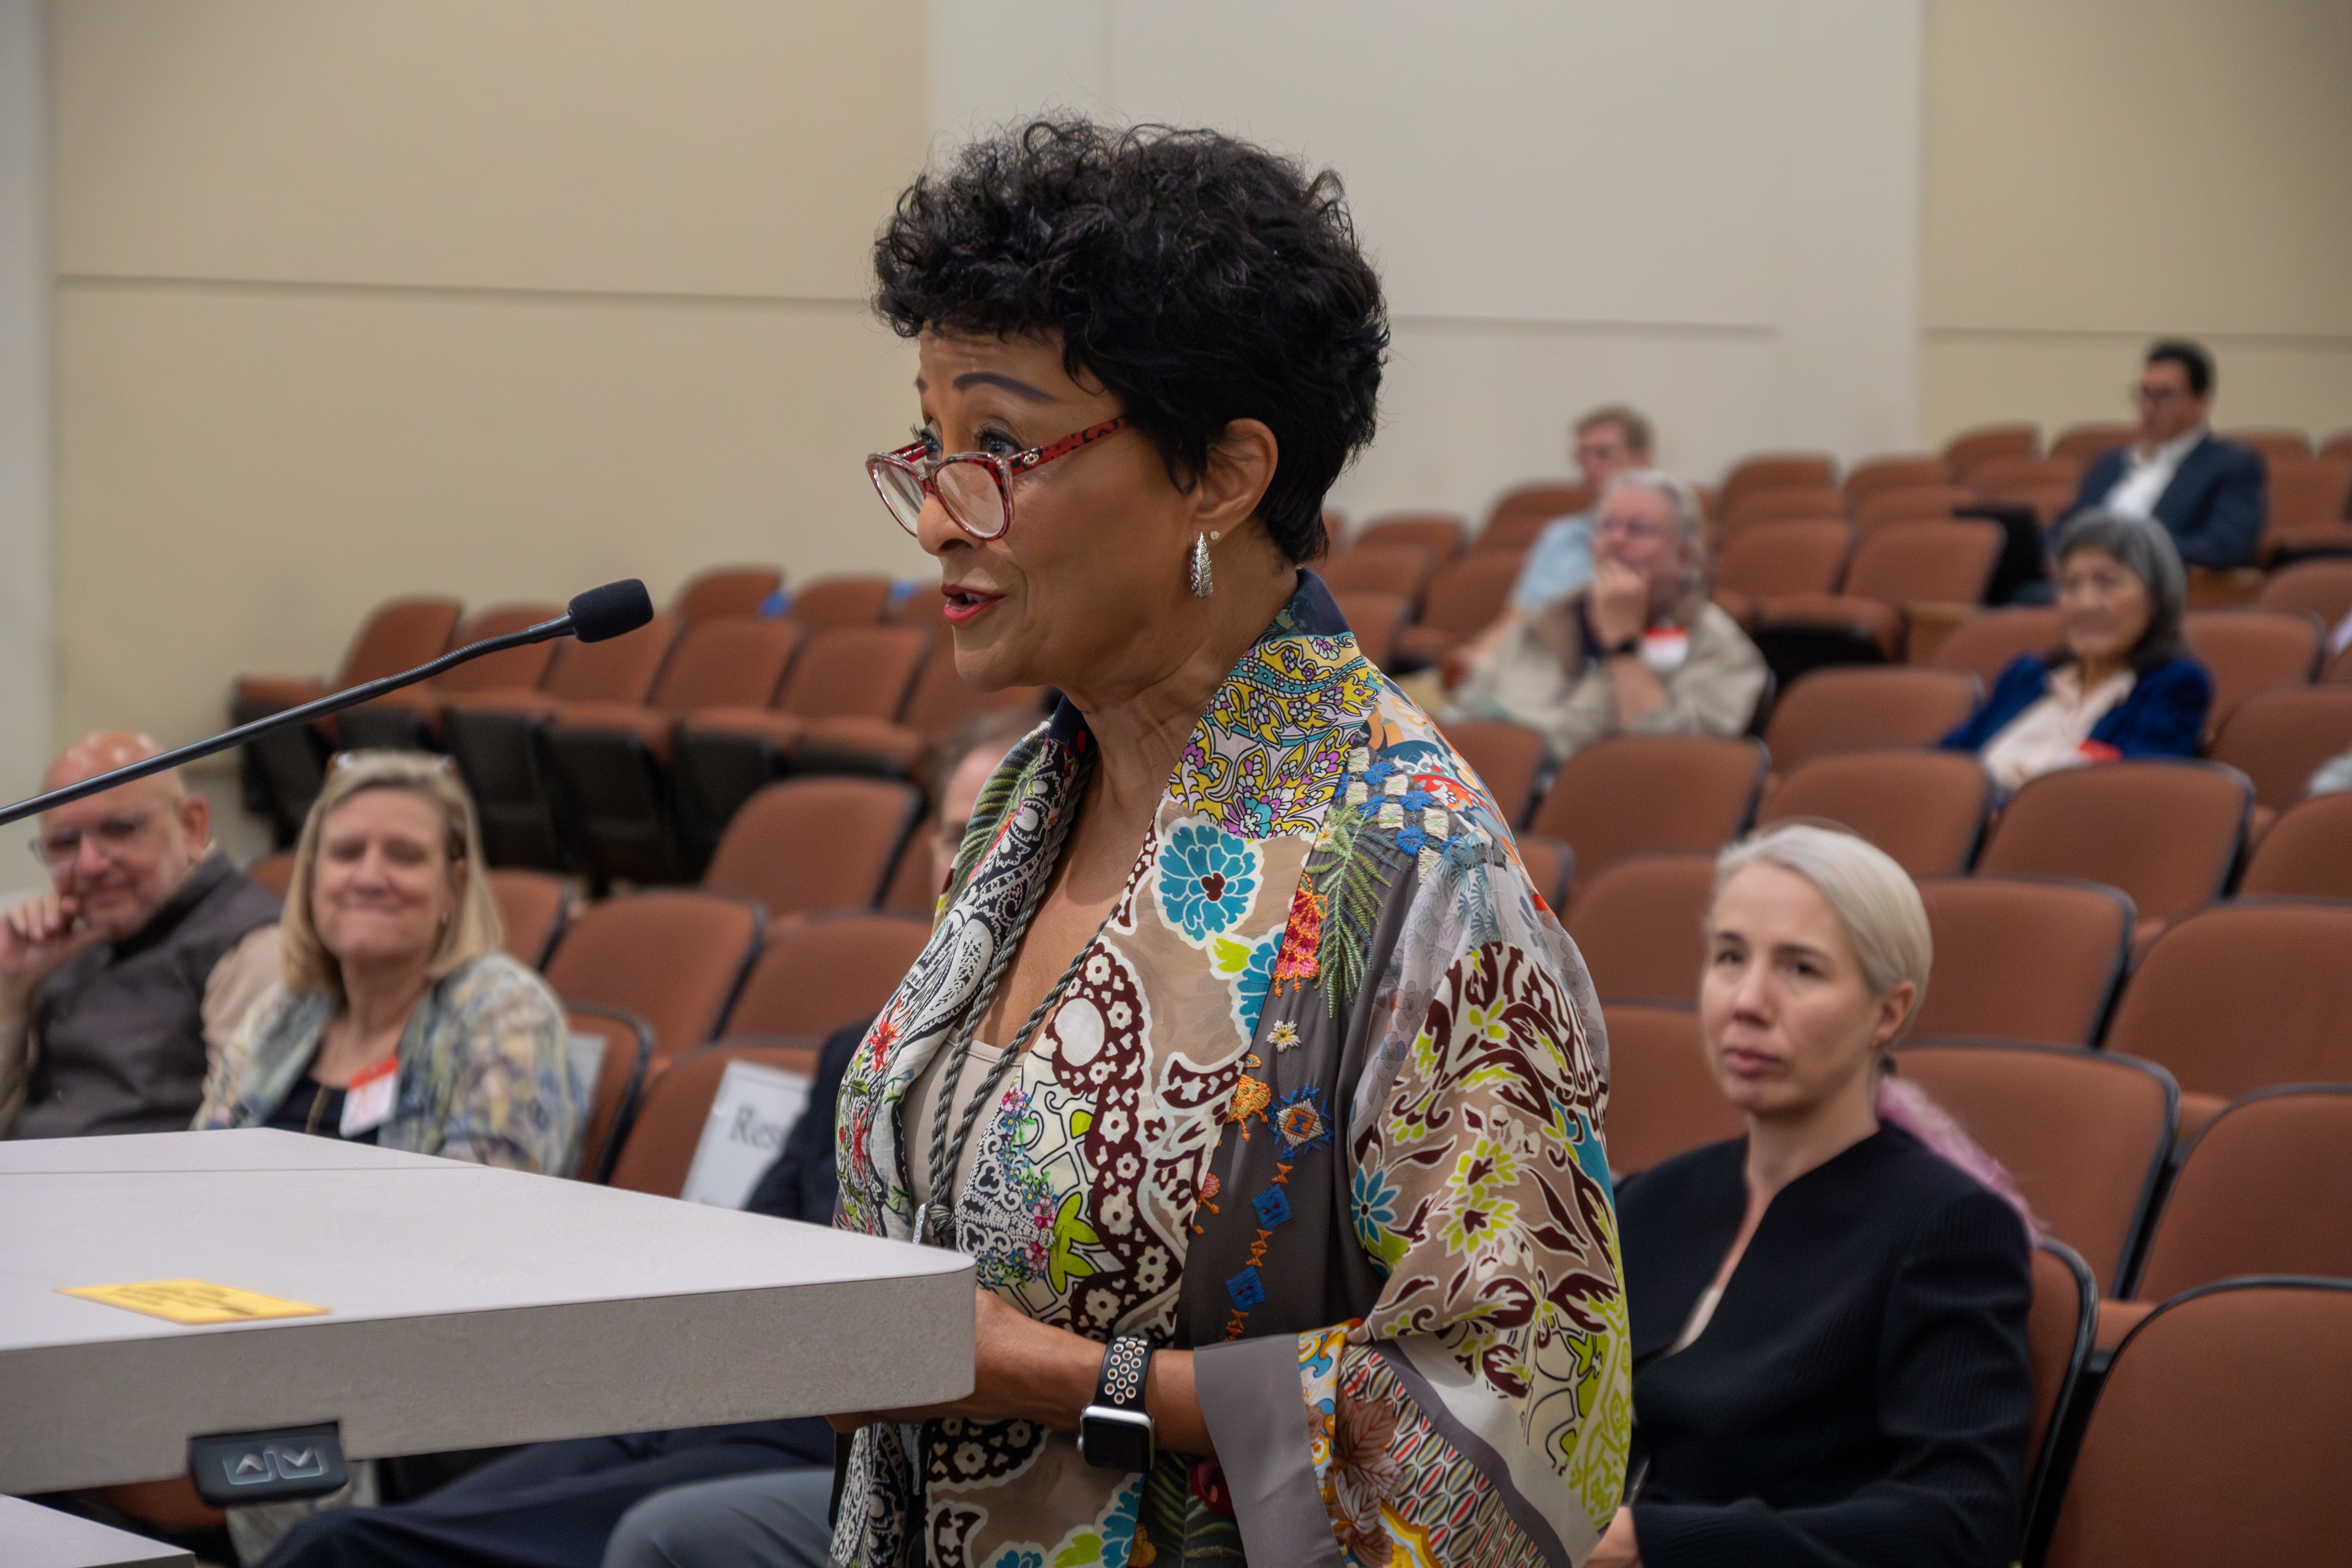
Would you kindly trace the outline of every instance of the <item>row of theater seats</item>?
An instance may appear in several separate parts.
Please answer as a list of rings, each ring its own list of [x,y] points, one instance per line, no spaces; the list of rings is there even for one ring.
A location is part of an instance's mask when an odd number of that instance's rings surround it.
[[[493,654],[302,731],[288,731],[248,748],[249,784],[283,844],[290,841],[318,789],[330,748],[391,746],[445,750],[458,761],[481,813],[487,852],[494,864],[583,872],[600,890],[616,878],[644,884],[690,880],[709,859],[735,813],[760,786],[791,773],[850,773],[901,778],[917,773],[929,746],[972,713],[992,707],[1036,707],[1043,693],[1030,688],[982,696],[960,679],[947,653],[939,591],[870,576],[815,579],[784,598],[772,569],[732,569],[698,578],[646,627],[604,643],[550,642]],[[455,600],[412,597],[379,606],[355,637],[336,684],[339,689],[560,613],[554,605],[496,605],[461,620]],[[283,708],[304,694],[285,682],[246,678],[233,705],[239,721]]]

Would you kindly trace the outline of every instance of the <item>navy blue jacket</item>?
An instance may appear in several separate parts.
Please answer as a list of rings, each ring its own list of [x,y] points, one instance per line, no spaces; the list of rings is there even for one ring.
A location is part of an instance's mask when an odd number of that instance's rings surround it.
[[[2128,757],[2194,757],[2200,748],[2213,697],[2212,684],[2206,669],[2192,658],[2176,658],[2137,677],[2128,695],[2096,722],[2089,738]],[[2021,654],[2003,669],[1990,694],[1966,721],[1945,736],[1940,743],[1946,749],[1979,751],[2007,725],[2048,693],[2051,668],[2040,655]]]
[[[2212,569],[2254,565],[2266,510],[2266,470],[2260,454],[2250,447],[2208,435],[2189,451],[2155,504],[2154,514],[2171,534],[2183,562]],[[2126,445],[2103,453],[2088,466],[2069,514],[2102,505],[2108,492],[2126,476],[2129,448]]]

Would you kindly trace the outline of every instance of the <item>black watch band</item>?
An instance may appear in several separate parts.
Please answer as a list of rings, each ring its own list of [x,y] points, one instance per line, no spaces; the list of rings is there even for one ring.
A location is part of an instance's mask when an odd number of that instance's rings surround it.
[[[1156,1427],[1144,1405],[1152,1348],[1145,1339],[1129,1336],[1113,1339],[1105,1349],[1093,1401],[1082,1411],[1078,1440],[1081,1454],[1090,1465],[1133,1474],[1150,1470],[1156,1450]]]
[[[1642,637],[1638,634],[1623,639],[1609,648],[1606,653],[1611,657],[1621,657],[1639,655],[1643,647]]]

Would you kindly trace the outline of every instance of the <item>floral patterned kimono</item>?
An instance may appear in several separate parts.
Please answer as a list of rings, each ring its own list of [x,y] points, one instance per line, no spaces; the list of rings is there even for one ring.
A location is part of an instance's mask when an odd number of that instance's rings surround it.
[[[1303,574],[1299,591],[1219,688],[1191,738],[1119,903],[974,1130],[974,1173],[954,1205],[954,1236],[985,1287],[1037,1319],[1101,1341],[1121,1332],[1190,1350],[1216,1461],[1163,1453],[1148,1475],[1089,1468],[1070,1436],[1019,1421],[866,1426],[856,1436],[833,1551],[841,1563],[1045,1568],[1217,1563],[1498,1565],[1580,1563],[1618,1505],[1631,1426],[1629,1340],[1604,1150],[1605,1046],[1582,962],[1528,880],[1492,800],[1428,719],[1362,658],[1320,581]],[[923,1147],[903,1102],[954,1029],[1045,862],[1057,815],[1076,809],[1091,734],[1069,704],[1009,756],[982,797],[933,938],[848,1068],[836,1123],[844,1226],[909,1237],[908,1163]]]

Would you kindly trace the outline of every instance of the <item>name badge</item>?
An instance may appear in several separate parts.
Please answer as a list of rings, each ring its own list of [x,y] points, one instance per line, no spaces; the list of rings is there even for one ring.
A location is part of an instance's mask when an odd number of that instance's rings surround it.
[[[1683,628],[1664,627],[1645,631],[1643,637],[1642,653],[1645,662],[1655,672],[1663,674],[1679,668],[1687,658],[1688,634]]]
[[[394,1109],[397,1086],[398,1060],[395,1055],[356,1074],[346,1089],[339,1129],[341,1135],[348,1139],[373,1130],[388,1120]]]

